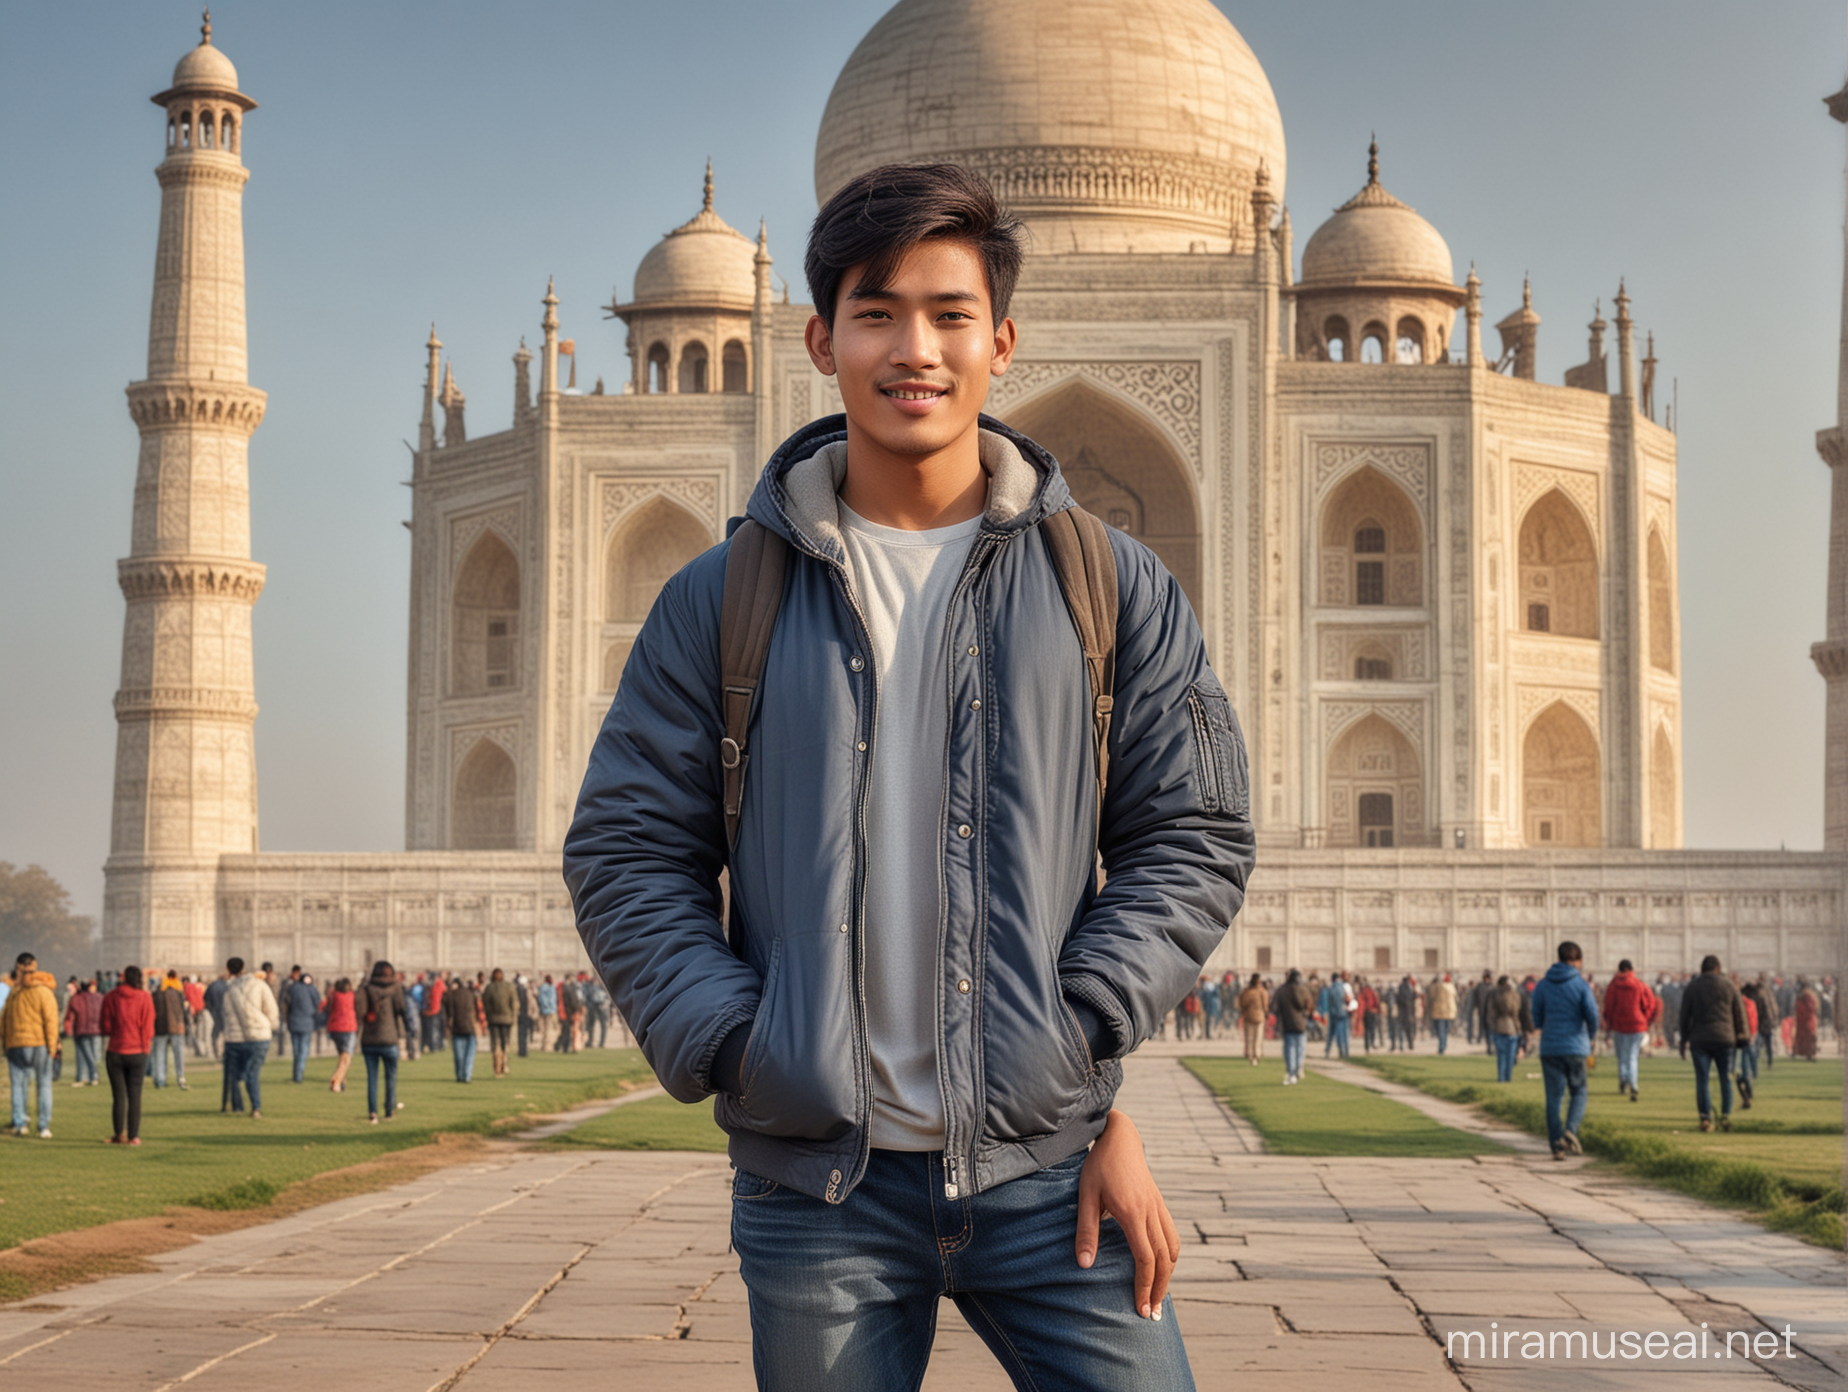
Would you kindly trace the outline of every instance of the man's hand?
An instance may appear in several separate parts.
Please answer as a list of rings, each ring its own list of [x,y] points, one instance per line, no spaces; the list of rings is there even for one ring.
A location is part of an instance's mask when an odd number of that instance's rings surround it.
[[[1096,1257],[1101,1219],[1115,1217],[1128,1240],[1136,1265],[1134,1299],[1136,1309],[1145,1318],[1160,1319],[1162,1302],[1180,1253],[1178,1230],[1148,1168],[1140,1136],[1126,1114],[1113,1110],[1083,1165],[1080,1182],[1076,1253],[1078,1266],[1089,1269]]]

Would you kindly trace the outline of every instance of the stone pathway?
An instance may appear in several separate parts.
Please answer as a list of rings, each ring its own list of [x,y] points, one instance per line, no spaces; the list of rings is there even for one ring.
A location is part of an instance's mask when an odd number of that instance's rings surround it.
[[[1699,1373],[1701,1392],[1785,1386],[1840,1389],[1847,1365],[1843,1258],[1764,1231],[1705,1206],[1585,1168],[1517,1154],[1472,1160],[1304,1159],[1271,1155],[1170,1057],[1148,1051],[1129,1062],[1121,1103],[1136,1119],[1187,1245],[1174,1285],[1176,1311],[1203,1389],[1259,1377],[1289,1385],[1363,1372],[1371,1389],[1663,1388],[1666,1377]],[[432,1392],[525,1390],[546,1373],[637,1392],[658,1388],[726,1392],[752,1386],[746,1298],[728,1247],[728,1167],[722,1155],[529,1153],[509,1147],[491,1159],[217,1238],[157,1259],[158,1273],[110,1279],[0,1311],[0,1384],[41,1392],[319,1386]],[[1496,1330],[1677,1332],[1707,1323],[1712,1348],[1728,1328],[1792,1334],[1793,1358],[1689,1362],[1584,1358],[1538,1363],[1445,1347],[1451,1332],[1487,1333]],[[975,1392],[1007,1386],[988,1353],[946,1302],[927,1388]]]

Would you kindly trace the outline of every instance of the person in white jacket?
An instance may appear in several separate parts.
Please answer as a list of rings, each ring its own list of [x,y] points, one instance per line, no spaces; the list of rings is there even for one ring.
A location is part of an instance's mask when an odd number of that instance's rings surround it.
[[[266,984],[255,975],[245,975],[243,959],[234,956],[225,963],[229,979],[222,1003],[224,1022],[224,1066],[227,1094],[220,1111],[243,1111],[240,1089],[248,1093],[252,1118],[261,1117],[260,1072],[281,1019],[275,997]]]

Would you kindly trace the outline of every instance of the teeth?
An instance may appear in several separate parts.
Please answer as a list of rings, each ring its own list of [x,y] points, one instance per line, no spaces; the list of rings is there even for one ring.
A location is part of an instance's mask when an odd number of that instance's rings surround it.
[[[934,399],[943,393],[935,392],[893,390],[886,393],[890,397],[901,400],[929,400]]]

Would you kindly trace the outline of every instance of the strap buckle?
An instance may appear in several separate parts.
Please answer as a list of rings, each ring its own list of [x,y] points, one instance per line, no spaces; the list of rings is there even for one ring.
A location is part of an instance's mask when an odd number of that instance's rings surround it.
[[[742,748],[731,736],[725,736],[720,742],[720,760],[722,768],[729,770],[739,768],[742,763]]]

